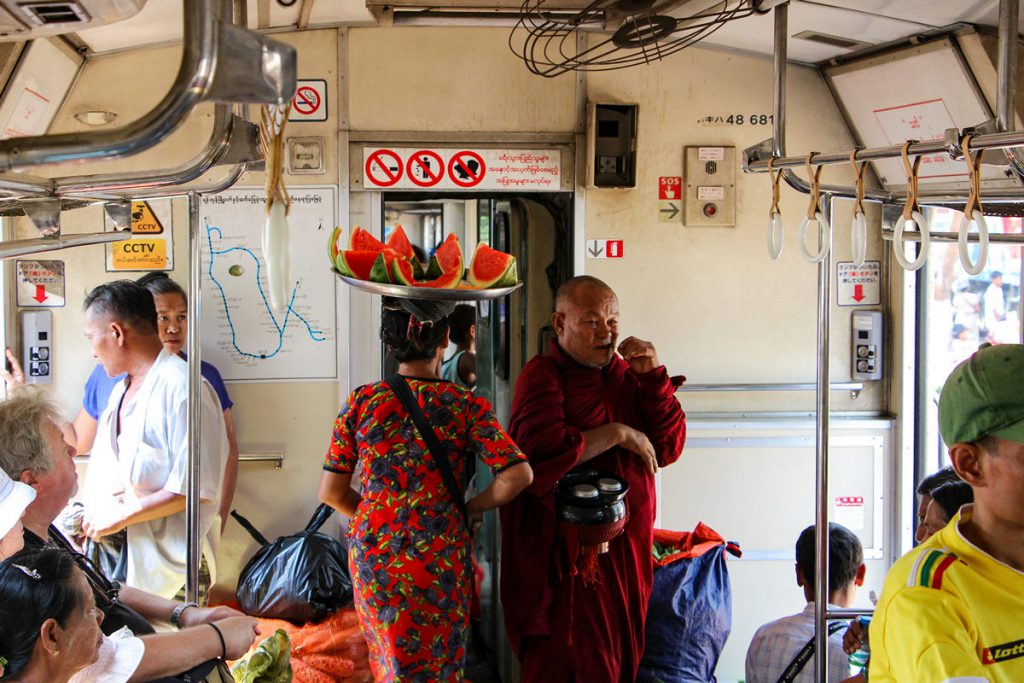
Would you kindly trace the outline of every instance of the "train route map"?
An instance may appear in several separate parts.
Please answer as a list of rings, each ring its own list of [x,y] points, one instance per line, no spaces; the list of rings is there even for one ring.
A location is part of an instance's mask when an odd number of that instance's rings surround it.
[[[216,366],[226,381],[285,381],[332,380],[337,378],[337,322],[335,278],[327,264],[325,245],[336,224],[336,197],[332,187],[291,187],[291,208],[288,219],[290,247],[290,270],[289,305],[281,312],[271,308],[265,260],[260,243],[265,217],[263,188],[237,188],[202,198],[200,214],[200,235],[202,243],[202,358]]]

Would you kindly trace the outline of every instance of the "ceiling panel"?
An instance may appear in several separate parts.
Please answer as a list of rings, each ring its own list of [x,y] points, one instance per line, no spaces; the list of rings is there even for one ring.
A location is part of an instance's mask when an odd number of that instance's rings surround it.
[[[852,50],[792,37],[796,34],[811,31],[873,44],[888,42],[919,32],[924,28],[921,24],[883,17],[858,11],[804,2],[794,2],[789,9],[789,32],[788,56],[790,60],[815,63],[848,53]],[[707,45],[712,45],[766,55],[773,55],[774,17],[770,14],[756,15],[730,22],[702,42]]]
[[[815,0],[818,4],[850,9],[934,27],[940,27],[959,22],[980,23],[996,26],[998,14],[998,0]]]
[[[102,27],[81,31],[78,35],[95,53],[99,53],[157,43],[182,40],[182,0],[149,0],[144,8],[132,18]],[[315,0],[310,17],[309,26],[371,23],[374,19],[366,8],[364,0]],[[273,0],[270,5],[270,24],[272,28],[283,28],[294,27],[297,21],[301,1],[289,7],[283,7]],[[250,29],[257,26],[257,0],[248,0],[248,16]]]

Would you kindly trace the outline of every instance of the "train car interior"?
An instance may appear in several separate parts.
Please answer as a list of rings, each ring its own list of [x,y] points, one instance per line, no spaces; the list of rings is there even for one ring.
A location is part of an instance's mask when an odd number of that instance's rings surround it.
[[[1019,0],[102,0],[0,0],[0,174],[2,342],[72,420],[96,361],[82,332],[84,296],[97,284],[163,270],[190,292],[187,352],[218,367],[230,392],[240,462],[233,506],[270,539],[299,530],[317,506],[317,487],[335,418],[350,392],[395,370],[380,339],[381,297],[340,281],[324,251],[336,226],[344,246],[358,226],[384,242],[401,226],[425,264],[451,234],[459,238],[467,263],[479,243],[515,256],[522,288],[476,305],[477,389],[507,426],[517,379],[528,360],[550,348],[555,290],[573,275],[592,275],[606,282],[619,297],[621,334],[651,341],[670,374],[687,377],[676,396],[687,416],[683,456],[657,474],[657,528],[688,532],[701,521],[743,549],[730,561],[732,628],[715,670],[718,682],[743,681],[746,650],[758,626],[805,605],[793,578],[793,546],[802,528],[817,523],[821,556],[828,521],[848,527],[862,542],[867,575],[849,615],[870,614],[889,567],[915,544],[918,480],[948,463],[938,421],[937,397],[950,370],[984,344],[1023,343],[1024,100]],[[496,514],[487,517],[475,544],[482,569],[482,632],[497,662],[495,680],[518,681],[519,665],[506,637],[499,593],[501,536]],[[218,588],[229,598],[257,544],[242,527],[228,520],[218,551]],[[347,520],[335,514],[322,531],[341,539]],[[286,218],[268,217],[270,197],[290,207]],[[188,586],[194,592],[199,562],[192,554]],[[826,612],[821,606],[817,642],[824,647]],[[80,477],[89,470],[89,453],[76,457]],[[818,657],[816,681],[831,666]],[[828,580],[821,561],[814,581]]]

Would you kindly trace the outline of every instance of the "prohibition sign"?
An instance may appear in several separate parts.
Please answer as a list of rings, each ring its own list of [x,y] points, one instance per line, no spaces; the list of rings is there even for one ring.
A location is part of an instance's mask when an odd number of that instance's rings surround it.
[[[379,149],[372,152],[368,157],[365,163],[364,170],[366,176],[375,186],[390,187],[398,183],[403,174],[403,163],[398,154],[388,149]]]
[[[445,166],[443,159],[435,152],[431,150],[420,150],[410,156],[407,163],[407,172],[409,180],[419,187],[431,187],[438,184],[444,176]],[[423,177],[418,177],[416,173],[417,168]]]
[[[298,113],[305,115],[313,115],[319,108],[321,103],[319,94],[314,88],[307,86],[302,86],[297,89],[293,102],[293,105]]]
[[[451,158],[448,165],[449,178],[456,184],[463,188],[473,187],[482,181],[486,172],[486,166],[481,156],[472,150],[466,150],[455,153]]]

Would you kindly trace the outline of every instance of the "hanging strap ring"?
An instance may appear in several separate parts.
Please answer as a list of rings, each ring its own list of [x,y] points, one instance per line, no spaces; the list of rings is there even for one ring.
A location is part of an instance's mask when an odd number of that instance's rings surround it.
[[[810,201],[807,213],[801,223],[799,230],[799,242],[802,255],[804,259],[812,263],[819,263],[827,256],[831,247],[831,226],[819,208],[820,200],[820,177],[823,166],[813,167],[813,157],[817,153],[813,152],[808,155],[806,160],[808,175],[810,179]],[[819,251],[813,255],[806,247],[806,233],[810,222],[817,222],[818,230]]]
[[[907,198],[902,214],[895,224],[893,242],[895,258],[902,268],[913,271],[919,270],[924,264],[927,257],[930,244],[930,235],[924,218],[919,209],[917,201],[918,191],[918,172],[921,161],[921,156],[916,157],[911,163],[908,151],[913,141],[906,141],[902,147],[901,154],[907,174]],[[912,261],[907,259],[904,249],[904,231],[908,223],[914,226],[920,234],[920,243],[917,258]]]
[[[768,171],[772,184],[772,203],[770,208],[767,235],[768,250],[771,258],[776,261],[781,255],[783,248],[783,237],[784,233],[781,216],[781,210],[779,206],[780,194],[780,183],[783,172],[774,170],[774,156],[768,160]]]
[[[856,159],[857,150],[856,148],[850,152],[850,162],[856,178],[856,191],[851,228],[851,245],[853,262],[857,266],[862,266],[866,259],[867,243],[867,222],[863,203],[866,193],[864,178],[867,162],[863,162],[858,166]]]
[[[959,229],[958,240],[960,262],[965,272],[971,275],[980,274],[984,269],[987,259],[989,243],[989,233],[981,203],[981,163],[985,150],[981,148],[972,158],[970,146],[973,135],[969,134],[963,137],[961,144],[969,173],[970,192],[964,208],[964,219]],[[972,223],[977,225],[979,251],[977,262],[971,262],[968,237]]]

